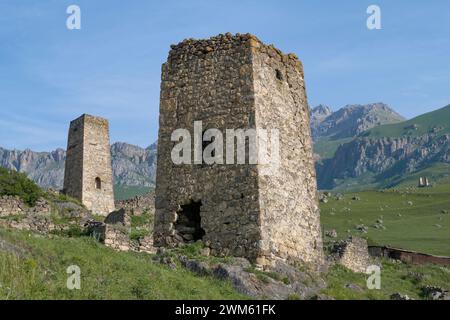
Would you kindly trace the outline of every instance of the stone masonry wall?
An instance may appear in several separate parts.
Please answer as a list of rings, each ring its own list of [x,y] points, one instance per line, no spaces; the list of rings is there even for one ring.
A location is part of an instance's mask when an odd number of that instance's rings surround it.
[[[264,264],[269,260],[280,258],[320,264],[322,260],[322,244],[316,195],[315,175],[312,159],[308,110],[301,65],[294,55],[286,56],[274,48],[263,44],[253,35],[225,34],[205,40],[187,40],[172,46],[167,63],[163,65],[162,72],[156,189],[155,246],[172,246],[191,238],[181,234],[177,226],[188,203],[200,204],[201,227],[204,231],[203,242],[210,247],[212,255],[225,255],[242,256]],[[171,151],[176,142],[171,142],[171,134],[176,129],[187,129],[193,137],[194,121],[203,121],[203,131],[214,127],[225,134],[226,129],[272,128],[280,130],[282,161],[278,177],[264,176],[260,165],[250,164],[220,165],[193,164],[175,165],[171,159]]]
[[[84,147],[83,149],[84,141],[84,116],[70,122],[68,138],[66,162],[65,162],[64,185],[63,192],[78,200],[82,201],[83,179],[83,155]]]
[[[188,204],[192,201],[200,202],[201,225],[205,233],[203,241],[210,246],[212,254],[221,255],[246,256],[254,260],[259,256],[258,242],[261,238],[258,222],[259,214],[257,175],[256,165],[236,165],[214,166],[198,164],[192,165],[176,165],[171,162],[171,151],[174,143],[170,141],[172,132],[176,129],[184,128],[193,134],[194,121],[203,121],[203,131],[209,128],[216,128],[224,132],[226,128],[242,128],[255,127],[254,116],[255,111],[254,102],[250,46],[243,45],[248,39],[244,37],[228,37],[222,36],[204,41],[194,41],[188,40],[172,48],[167,63],[163,65],[162,75],[156,187],[156,210],[154,236],[156,245],[173,245],[183,241],[174,226],[182,205]]]
[[[321,230],[320,225],[320,213],[318,205],[316,179],[310,130],[309,108],[307,101],[302,64],[294,54],[285,55],[272,46],[266,46],[256,40],[250,42],[252,47],[256,116],[256,124],[258,128],[275,129],[279,131],[280,161],[279,167],[264,175],[262,165],[258,166],[260,210],[261,214],[262,254],[268,257],[272,255],[289,259],[301,258],[304,262],[320,265],[323,259]]]
[[[51,212],[51,206],[49,202],[42,198],[37,201],[34,207],[30,207],[23,202],[19,197],[15,196],[0,196],[0,217],[5,217],[17,215],[37,214],[35,213],[42,214],[46,214]]]
[[[7,217],[13,215],[21,214],[25,213],[28,209],[28,208],[19,197],[7,196],[3,196],[1,197],[0,198],[0,217]]]
[[[9,196],[0,196],[0,226],[20,230],[27,230],[44,233],[47,233],[52,231],[61,229],[60,226],[55,225],[49,215],[52,213],[52,207],[50,203],[44,199],[39,199],[34,207],[30,207],[23,202],[19,197]]]
[[[112,169],[110,148],[109,129],[109,125],[106,119],[85,115],[84,146],[83,187],[83,203],[95,213],[106,215],[115,210],[113,187]],[[100,178],[101,182],[101,188],[97,190],[96,182],[96,178]]]
[[[88,209],[92,210],[95,214],[106,215],[115,210],[113,188],[112,172],[108,121],[101,118],[88,115],[84,115],[72,122],[69,131],[68,147],[64,188],[65,193],[80,200]]]
[[[130,240],[129,233],[122,228],[117,227],[119,226],[106,224],[105,229],[105,235],[104,244],[107,246],[112,248],[116,250],[125,251],[129,251],[130,249]]]
[[[125,251],[130,250],[130,240],[131,222],[131,218],[124,209],[120,209],[111,213],[105,218],[102,231],[103,230],[104,234],[99,238],[102,238],[105,245],[110,247],[116,250]]]
[[[368,249],[367,241],[364,239],[356,237],[350,237],[348,240],[342,241],[336,244],[334,250],[338,256],[338,263],[355,272],[361,273],[365,273],[368,266],[371,265],[371,260]]]

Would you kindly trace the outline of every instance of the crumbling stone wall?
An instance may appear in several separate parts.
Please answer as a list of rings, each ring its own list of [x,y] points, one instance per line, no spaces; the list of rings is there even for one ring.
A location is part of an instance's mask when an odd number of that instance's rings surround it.
[[[129,230],[128,230],[117,225],[113,225],[105,224],[105,235],[104,244],[116,250],[125,251],[130,251],[130,241]]]
[[[368,249],[367,241],[364,239],[356,237],[349,237],[349,239],[338,242],[334,245],[333,252],[336,256],[338,263],[355,272],[361,273],[365,273],[368,266],[372,264]]]
[[[113,188],[112,171],[109,136],[109,125],[107,120],[102,118],[91,116],[86,114],[71,122],[69,132],[65,173],[64,184],[64,192],[68,195],[80,200],[88,209],[93,211],[95,214],[106,215],[115,210]]]
[[[19,197],[15,196],[0,196],[0,217],[5,217],[17,215],[39,214],[46,214],[51,212],[51,206],[49,202],[42,198],[37,201],[34,207],[30,207],[23,202]]]
[[[139,239],[138,238],[138,242],[137,251],[151,254],[155,254],[157,250],[156,249],[153,244],[153,236],[146,236]]]
[[[285,55],[273,47],[265,45],[252,35],[226,34],[204,40],[186,40],[172,47],[167,62],[163,65],[162,72],[156,189],[156,212],[154,238],[156,246],[171,246],[188,241],[193,233],[184,233],[178,228],[181,216],[185,215],[187,208],[199,207],[203,242],[210,247],[212,254],[241,256],[262,264],[277,258],[320,264],[323,258],[322,245],[309,124],[309,113],[306,98],[302,67],[295,55]],[[171,140],[171,133],[177,129],[187,129],[193,137],[194,121],[203,121],[203,129],[216,128],[225,134],[226,129],[278,129],[280,133],[281,164],[277,176],[264,176],[262,166],[258,164],[212,165],[197,164],[189,165],[174,165],[171,159],[171,152],[174,144]],[[195,228],[194,224],[183,226],[183,230]]]
[[[3,196],[1,197],[0,198],[0,217],[5,217],[18,214],[22,214],[27,211],[29,210],[28,206],[24,204],[22,200],[18,197],[10,196]]]
[[[110,214],[105,218],[104,222],[100,222],[92,220],[88,221],[85,227],[88,234],[107,246],[120,251],[127,251],[131,250],[139,252],[152,253],[150,254],[156,253],[156,249],[153,245],[153,236],[148,236],[142,237],[135,241],[131,241],[130,237],[131,227],[131,218],[128,212],[124,209],[120,209]]]
[[[43,198],[37,201],[34,207],[30,207],[23,202],[19,197],[9,196],[2,196],[0,199],[0,219],[0,226],[20,230],[27,230],[42,233],[47,233],[62,229],[62,227],[55,225],[49,215],[51,214],[52,210],[51,204]]]
[[[110,213],[105,219],[104,222],[91,221],[90,220],[86,226],[89,234],[90,234],[99,241],[103,243],[107,246],[112,248],[116,250],[125,251],[129,251],[131,247],[130,242],[130,232],[131,220],[130,218],[123,209]]]

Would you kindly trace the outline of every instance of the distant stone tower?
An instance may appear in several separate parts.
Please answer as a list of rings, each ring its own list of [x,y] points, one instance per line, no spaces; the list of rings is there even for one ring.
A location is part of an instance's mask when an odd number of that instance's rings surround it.
[[[162,68],[162,75],[156,187],[156,210],[154,240],[156,246],[173,246],[181,242],[204,241],[214,255],[242,256],[264,265],[280,258],[290,261],[305,262],[317,267],[323,260],[322,241],[310,128],[309,111],[305,89],[302,64],[294,54],[285,55],[272,46],[265,45],[252,35],[226,34],[204,40],[186,40],[177,45],[173,45],[167,61]],[[194,137],[194,121],[202,121],[203,129],[218,128],[225,135],[226,129],[279,129],[280,162],[277,175],[264,175],[260,164],[184,164],[178,165],[173,163],[171,153],[176,142],[170,140],[175,129],[187,129]]]
[[[84,114],[77,119],[71,122],[68,136],[67,155],[65,167],[64,188],[64,193],[81,201],[88,209],[92,210],[94,214],[106,215],[115,210],[113,188],[111,157],[109,135],[109,125],[106,119]]]

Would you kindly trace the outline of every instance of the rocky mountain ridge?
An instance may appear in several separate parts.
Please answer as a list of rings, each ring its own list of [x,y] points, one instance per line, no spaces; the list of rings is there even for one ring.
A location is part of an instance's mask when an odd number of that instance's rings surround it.
[[[324,189],[333,189],[341,184],[345,184],[348,179],[356,179],[364,176],[365,183],[379,183],[384,187],[393,185],[407,175],[428,167],[436,163],[450,163],[450,135],[447,134],[440,136],[433,134],[427,134],[417,137],[380,138],[376,139],[362,137],[340,146],[336,152],[334,157],[330,159],[325,159],[322,163],[318,162],[316,166],[319,188]]]
[[[450,164],[450,105],[446,107],[424,114],[404,122],[379,126],[363,132],[349,141],[338,146],[336,151],[332,157],[319,160],[316,164],[319,189],[332,189],[339,188],[350,189],[354,187],[361,188],[368,186],[379,188],[395,186],[410,175],[426,170],[433,172],[433,167]]]
[[[319,105],[311,110],[311,129],[313,140],[317,140],[320,138],[339,139],[356,136],[367,130],[380,125],[401,122],[407,120],[384,103],[373,103],[365,105],[347,105],[335,112],[331,111],[330,107]]]

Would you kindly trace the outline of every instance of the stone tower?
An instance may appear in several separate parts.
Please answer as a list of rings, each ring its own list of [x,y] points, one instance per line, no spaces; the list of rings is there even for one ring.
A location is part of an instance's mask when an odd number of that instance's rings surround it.
[[[65,170],[64,185],[64,193],[79,200],[90,210],[95,214],[106,215],[115,210],[113,188],[111,157],[109,135],[109,125],[106,119],[85,114],[70,123]]]
[[[228,33],[205,40],[186,40],[177,45],[173,45],[167,61],[162,68],[162,75],[156,189],[156,211],[154,241],[157,246],[173,246],[181,242],[204,241],[214,255],[242,256],[261,264],[269,264],[279,258],[291,261],[300,261],[316,266],[322,264],[323,256],[320,216],[316,194],[317,189],[310,132],[310,123],[302,64],[294,54],[285,55],[275,47],[265,45],[252,35],[232,35]],[[213,128],[219,129],[225,138],[226,129],[276,129],[279,133],[279,165],[276,174],[265,174],[261,163],[251,164],[249,160],[242,164],[206,164],[202,161],[190,164],[175,164],[172,160],[173,147],[181,140],[172,141],[172,133],[177,129],[186,129],[194,136],[194,121],[202,121],[202,130]],[[193,149],[199,147],[195,140],[191,144]],[[247,139],[246,144],[248,151],[250,143]]]

